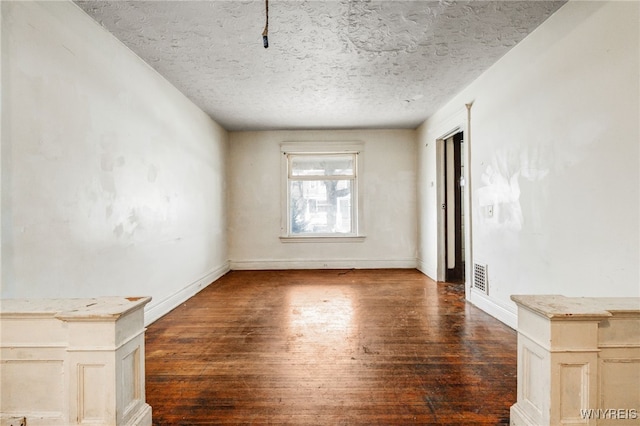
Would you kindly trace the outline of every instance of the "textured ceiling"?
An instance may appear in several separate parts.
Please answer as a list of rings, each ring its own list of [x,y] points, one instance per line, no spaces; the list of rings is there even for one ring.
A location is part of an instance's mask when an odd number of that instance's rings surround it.
[[[262,48],[262,33],[265,23],[265,1],[117,1],[75,1],[78,5],[228,130],[379,128],[415,128],[448,100],[472,81],[562,5],[564,1],[305,1],[270,0],[269,5],[269,49]]]

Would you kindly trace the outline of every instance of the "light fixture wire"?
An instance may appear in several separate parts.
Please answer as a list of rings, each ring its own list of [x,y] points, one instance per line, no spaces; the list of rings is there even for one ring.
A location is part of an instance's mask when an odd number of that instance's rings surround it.
[[[269,8],[269,0],[265,0],[265,12],[266,22],[265,27],[262,33],[263,39],[263,44],[264,48],[268,48],[269,47],[268,38],[268,28]]]

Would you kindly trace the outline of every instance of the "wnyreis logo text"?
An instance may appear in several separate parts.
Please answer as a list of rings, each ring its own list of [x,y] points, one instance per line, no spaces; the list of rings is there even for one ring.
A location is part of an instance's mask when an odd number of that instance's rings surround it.
[[[596,419],[619,420],[634,420],[639,418],[637,409],[581,409],[580,414],[582,419]]]

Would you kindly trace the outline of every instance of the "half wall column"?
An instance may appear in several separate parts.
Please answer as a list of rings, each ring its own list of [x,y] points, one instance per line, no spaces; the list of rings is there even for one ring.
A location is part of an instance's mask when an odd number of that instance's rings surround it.
[[[106,297],[91,299],[9,300],[2,301],[2,389],[3,401],[0,422],[23,417],[29,425],[65,425],[88,424],[106,426],[151,426],[151,408],[145,401],[144,340],[144,306],[150,301],[149,297]],[[39,374],[29,374],[34,365],[41,370]],[[52,366],[46,369],[40,366]]]
[[[622,349],[626,355],[625,363],[639,361],[640,328],[632,327],[640,324],[640,298],[570,298],[555,295],[527,296],[513,295],[512,300],[518,305],[518,378],[517,401],[511,408],[511,425],[560,425],[571,424],[596,425],[605,424],[614,414],[608,410],[621,410],[620,415],[632,421],[640,406],[640,395],[627,397],[628,407],[603,407],[604,395],[615,390],[606,388],[602,383],[611,382],[602,367],[603,359],[602,354],[603,346],[609,344],[610,350],[620,351],[621,346],[628,346],[634,354],[630,354],[628,349]],[[633,389],[638,387],[637,377],[630,376],[626,378],[618,375],[615,380],[620,391],[633,394]],[[609,320],[623,314],[624,320],[614,322]]]

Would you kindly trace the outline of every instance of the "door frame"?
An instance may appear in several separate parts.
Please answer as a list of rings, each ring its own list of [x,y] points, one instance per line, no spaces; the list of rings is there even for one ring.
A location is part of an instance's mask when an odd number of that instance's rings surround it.
[[[444,169],[443,177],[444,197],[445,202],[441,206],[445,217],[443,225],[445,262],[445,280],[451,282],[464,282],[465,272],[464,268],[465,260],[463,256],[464,238],[464,198],[465,193],[463,171],[464,159],[462,155],[462,150],[464,146],[464,131],[461,130],[444,139],[443,143]]]
[[[444,178],[445,168],[444,160],[445,140],[457,133],[463,132],[464,141],[461,152],[464,164],[464,171],[463,175],[465,180],[464,196],[464,214],[463,212],[465,251],[464,257],[465,265],[464,277],[465,285],[465,298],[469,298],[472,279],[473,246],[472,211],[472,189],[471,134],[470,121],[472,103],[465,105],[467,111],[460,111],[449,124],[447,131],[443,132],[440,137],[436,138],[436,173],[438,221],[437,232],[437,281],[441,282],[445,280],[446,268],[446,253],[445,234],[446,212],[441,208],[446,199],[446,191]]]
[[[438,260],[437,281],[444,282],[446,278],[447,264],[447,246],[446,242],[447,238],[446,234],[447,210],[442,206],[446,205],[446,180],[445,176],[446,170],[445,160],[446,146],[446,140],[458,133],[463,131],[462,126],[456,126],[436,139],[436,149],[437,165],[436,169],[437,177],[437,184],[438,234],[437,238],[438,242]]]

